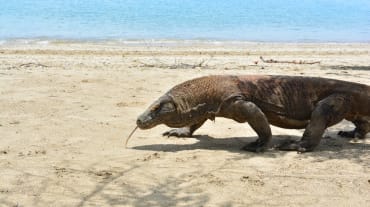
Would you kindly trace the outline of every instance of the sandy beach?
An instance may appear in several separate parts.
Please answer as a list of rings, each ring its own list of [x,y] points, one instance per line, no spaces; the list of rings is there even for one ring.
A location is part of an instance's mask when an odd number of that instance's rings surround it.
[[[125,150],[124,141],[135,125],[137,116],[146,109],[149,104],[176,84],[197,77],[214,74],[263,74],[326,77],[366,84],[370,85],[370,44],[340,43],[268,43],[199,41],[117,42],[57,42],[32,41],[27,43],[15,42],[0,43],[0,206],[215,206],[370,206],[370,134],[363,140],[346,140],[336,135],[339,130],[353,128],[352,124],[345,121],[327,130],[321,143],[315,152],[301,154],[271,150],[260,154],[241,151],[243,145],[256,139],[256,133],[246,124],[241,124],[227,119],[217,118],[215,122],[209,121],[196,132],[194,138],[161,137],[161,133],[169,129],[165,126],[159,126],[150,130],[137,130]],[[288,139],[299,139],[304,130],[291,130],[272,127],[274,143]],[[315,64],[265,63],[261,61],[260,55],[266,60],[320,62]]]

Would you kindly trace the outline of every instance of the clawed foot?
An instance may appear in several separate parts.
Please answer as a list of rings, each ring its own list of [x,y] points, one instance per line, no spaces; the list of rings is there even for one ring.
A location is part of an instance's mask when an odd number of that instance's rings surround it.
[[[349,138],[355,138],[355,131],[354,130],[352,131],[339,131],[338,134],[339,136]]]
[[[243,150],[252,152],[256,152],[257,153],[266,151],[268,147],[268,144],[267,143],[262,141],[259,139],[257,139],[257,140],[244,146],[242,149]]]
[[[172,136],[177,137],[191,137],[192,135],[189,130],[190,129],[184,128],[180,128],[176,129],[172,129],[163,133],[162,135],[164,136],[168,136],[168,137]]]
[[[283,151],[296,151],[299,153],[309,152],[313,150],[315,146],[310,145],[307,141],[299,141],[289,140],[275,147],[277,149]]]
[[[339,130],[338,135],[345,138],[358,138],[362,139],[366,136],[364,136],[359,133],[355,131],[357,130],[354,130],[350,131],[340,131]]]

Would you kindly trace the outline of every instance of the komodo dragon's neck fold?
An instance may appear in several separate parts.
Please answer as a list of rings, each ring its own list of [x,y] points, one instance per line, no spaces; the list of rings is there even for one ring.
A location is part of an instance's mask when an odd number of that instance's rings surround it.
[[[215,120],[215,118],[226,104],[233,100],[237,97],[241,98],[241,93],[236,83],[239,81],[237,77],[231,76],[227,79],[219,80],[219,76],[214,76],[207,79],[196,79],[190,82],[186,82],[170,90],[166,95],[170,97],[176,106],[179,117],[173,120],[171,120],[172,124],[179,126],[187,126],[206,120],[206,119]]]
[[[218,106],[219,105],[206,103],[194,104],[192,104],[196,106],[191,107],[191,103],[189,103],[185,100],[183,99],[179,100],[175,99],[177,98],[171,97],[176,105],[179,116],[178,118],[171,120],[171,127],[181,127],[191,125],[200,121],[203,120],[207,119],[214,120],[217,112],[218,111],[214,109],[218,107]]]

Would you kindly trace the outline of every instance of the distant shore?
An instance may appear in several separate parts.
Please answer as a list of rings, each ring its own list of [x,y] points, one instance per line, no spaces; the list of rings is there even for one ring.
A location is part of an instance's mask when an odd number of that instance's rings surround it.
[[[370,43],[292,43],[270,42],[223,41],[203,40],[141,40],[119,41],[115,40],[89,41],[53,40],[43,40],[37,39],[25,40],[23,39],[0,42],[0,54],[37,55],[35,54],[50,55],[91,55],[114,56],[145,56],[150,59],[157,55],[167,59],[176,58],[187,56],[194,58],[212,58],[213,59],[231,57],[247,59],[253,59],[253,62],[259,61],[260,56],[270,57],[277,56],[290,59],[301,59],[321,61],[321,67],[328,65],[335,65],[340,62],[343,65],[356,65],[361,64],[366,66],[370,64],[369,58],[370,54]],[[344,61],[343,57],[348,58],[348,61]],[[275,67],[280,65],[274,64]]]
[[[42,49],[59,51],[72,50],[85,50],[114,52],[127,51],[132,51],[148,53],[155,53],[169,51],[183,51],[186,53],[191,53],[201,51],[205,54],[224,54],[223,52],[228,51],[228,55],[269,53],[283,55],[287,53],[294,52],[308,54],[306,53],[319,54],[331,53],[340,54],[369,54],[370,48],[370,43],[352,42],[260,42],[242,41],[194,40],[70,40],[48,39],[12,39],[10,40],[0,40],[0,49],[7,49],[11,50],[15,49],[28,50],[38,50]]]
[[[50,43],[54,44],[59,43],[72,43],[76,44],[80,43],[83,44],[87,43],[106,44],[163,44],[213,44],[231,44],[229,45],[238,44],[248,44],[252,43],[271,44],[370,44],[370,40],[358,41],[320,41],[309,41],[311,40],[303,41],[257,41],[249,40],[227,39],[124,39],[116,38],[118,39],[107,38],[75,39],[71,38],[67,39],[61,38],[48,38],[6,38],[0,39],[0,45],[7,44],[46,44]]]

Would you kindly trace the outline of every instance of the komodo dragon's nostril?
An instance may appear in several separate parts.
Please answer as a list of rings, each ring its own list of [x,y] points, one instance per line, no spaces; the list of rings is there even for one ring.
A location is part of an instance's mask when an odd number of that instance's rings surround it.
[[[136,122],[136,123],[138,126],[142,125],[143,122],[139,117]]]

